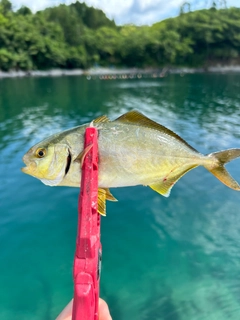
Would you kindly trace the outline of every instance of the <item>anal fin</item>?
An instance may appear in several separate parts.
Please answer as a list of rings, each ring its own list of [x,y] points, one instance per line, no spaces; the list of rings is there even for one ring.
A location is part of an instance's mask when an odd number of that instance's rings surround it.
[[[162,181],[161,183],[150,185],[148,186],[152,189],[158,193],[166,197],[168,197],[170,195],[171,189],[172,188],[174,184],[171,185],[163,183]]]
[[[149,187],[153,189],[153,190],[166,197],[168,197],[170,194],[172,188],[177,181],[185,174],[189,171],[198,166],[199,165],[192,165],[185,168],[176,168],[171,172],[161,181],[155,184],[149,185]]]

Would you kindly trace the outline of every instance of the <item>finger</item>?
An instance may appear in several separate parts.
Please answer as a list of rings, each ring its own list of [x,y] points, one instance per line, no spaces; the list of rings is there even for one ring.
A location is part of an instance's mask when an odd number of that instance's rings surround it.
[[[69,303],[59,315],[56,319],[57,320],[72,320],[72,311],[73,301],[72,299]]]
[[[112,318],[110,314],[108,306],[106,302],[100,298],[99,299],[99,320],[112,320]]]

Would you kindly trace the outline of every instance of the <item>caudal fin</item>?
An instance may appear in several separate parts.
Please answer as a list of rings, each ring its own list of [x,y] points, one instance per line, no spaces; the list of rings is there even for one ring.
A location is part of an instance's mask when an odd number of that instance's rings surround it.
[[[240,191],[240,185],[233,178],[228,172],[225,168],[224,165],[232,160],[236,159],[236,158],[240,157],[240,149],[230,149],[226,150],[209,154],[208,157],[214,158],[216,160],[210,165],[205,165],[205,168],[209,170],[212,174],[228,187],[238,191]]]

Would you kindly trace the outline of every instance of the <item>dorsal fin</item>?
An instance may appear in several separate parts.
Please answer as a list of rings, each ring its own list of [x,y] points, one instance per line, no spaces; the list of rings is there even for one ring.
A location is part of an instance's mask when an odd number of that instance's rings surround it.
[[[104,116],[101,116],[97,118],[94,120],[93,119],[93,124],[100,123],[109,122],[110,121],[108,117],[106,115],[102,115]]]
[[[157,130],[170,136],[175,138],[183,143],[191,149],[195,151],[198,151],[191,146],[183,139],[175,133],[169,129],[160,124],[159,124],[152,120],[148,118],[144,115],[136,110],[132,110],[124,114],[115,120],[113,121],[115,121],[132,124],[135,125],[143,126],[149,128]]]

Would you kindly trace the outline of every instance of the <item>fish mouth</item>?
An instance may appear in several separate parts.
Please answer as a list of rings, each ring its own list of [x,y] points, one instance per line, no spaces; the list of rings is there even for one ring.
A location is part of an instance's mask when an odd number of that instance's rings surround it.
[[[22,167],[21,170],[23,173],[27,173],[28,167]]]
[[[37,166],[35,162],[26,163],[28,162],[26,160],[25,162],[23,158],[23,161],[26,165],[26,167],[22,167],[21,170],[23,173],[32,175],[34,171],[35,171]]]
[[[28,174],[28,167],[22,167],[21,170],[23,173]]]
[[[22,159],[22,160],[26,166],[21,168],[21,171],[24,173],[28,174],[29,170],[29,164],[26,158],[26,155],[24,155]]]
[[[68,150],[68,154],[66,163],[65,172],[65,177],[67,175],[70,169],[72,161],[72,156],[69,149]]]

